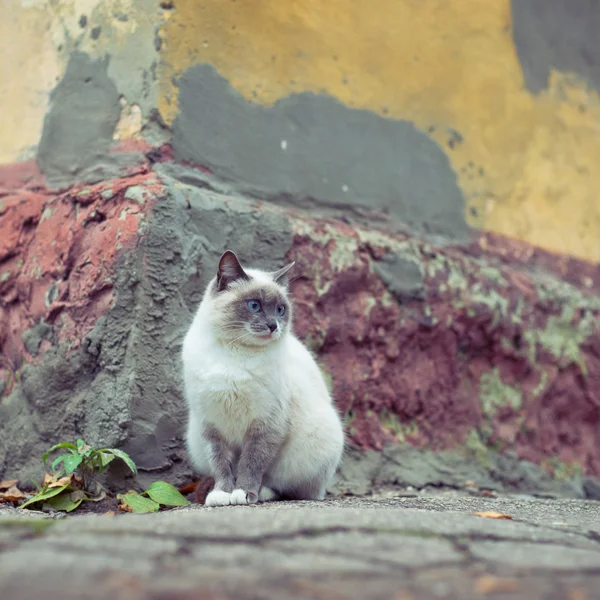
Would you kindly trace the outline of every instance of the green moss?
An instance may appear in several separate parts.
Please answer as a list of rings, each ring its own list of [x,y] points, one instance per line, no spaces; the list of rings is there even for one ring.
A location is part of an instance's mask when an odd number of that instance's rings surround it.
[[[313,331],[307,334],[304,340],[307,347],[314,353],[318,353],[322,347],[325,340],[325,331],[319,327],[316,327]]]
[[[399,442],[405,442],[408,437],[416,435],[419,430],[418,423],[415,421],[411,421],[407,423],[402,423],[399,418],[394,412],[384,411],[379,414],[379,421],[381,425],[396,437]]]
[[[509,306],[509,302],[507,298],[499,293],[496,289],[485,290],[479,282],[470,289],[469,297],[473,303],[482,304],[486,306],[494,316],[493,325],[496,326],[501,318],[505,317],[508,313]]]
[[[540,381],[536,387],[534,388],[533,393],[534,397],[537,397],[541,395],[545,389],[547,384],[548,379],[548,375],[547,372],[543,371],[540,377]]]
[[[479,395],[484,415],[489,418],[493,417],[499,408],[509,406],[516,411],[521,408],[523,400],[522,392],[518,389],[505,384],[502,381],[498,368],[495,368],[493,371],[482,374],[479,385]]]
[[[524,337],[529,344],[529,358],[532,363],[536,363],[538,346],[543,348],[552,355],[562,368],[575,364],[579,366],[583,374],[587,374],[587,368],[581,352],[581,345],[593,332],[598,330],[598,319],[595,313],[600,310],[600,297],[587,295],[568,283],[546,276],[537,276],[536,289],[539,299],[550,306],[560,310],[560,314],[549,317],[543,330],[532,328],[526,332]],[[582,314],[582,318],[577,318],[578,314]]]
[[[492,465],[489,455],[489,449],[484,442],[480,433],[477,429],[472,429],[469,433],[467,438],[466,445],[467,450],[486,468],[490,468]]]
[[[485,265],[480,268],[480,274],[485,277],[491,282],[504,286],[506,286],[507,282],[499,269],[489,266]]]
[[[542,466],[548,471],[549,471],[553,478],[560,481],[570,481],[577,477],[583,476],[583,471],[580,464],[574,461],[562,461],[557,457],[551,457],[542,462]]]
[[[586,310],[584,316],[575,323],[574,319],[577,308],[572,304],[566,304],[559,315],[555,315],[548,318],[545,328],[526,332],[525,337],[530,346],[530,358],[531,362],[536,362],[537,348],[538,344],[549,352],[559,363],[563,368],[574,364],[578,365],[584,375],[587,374],[587,368],[581,352],[581,345],[598,325],[591,310]]]
[[[365,304],[366,304],[364,315],[365,319],[368,319],[369,315],[372,310],[377,304],[377,300],[372,296],[368,296],[365,300]]]

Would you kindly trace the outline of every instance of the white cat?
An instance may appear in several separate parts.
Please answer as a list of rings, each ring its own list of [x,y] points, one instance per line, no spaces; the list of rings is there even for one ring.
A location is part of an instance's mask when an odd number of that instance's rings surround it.
[[[251,503],[279,498],[322,500],[342,457],[344,442],[343,428],[320,370],[310,353],[291,331],[292,309],[287,292],[287,273],[294,263],[272,273],[242,267],[234,253],[228,250],[220,258],[216,277],[209,283],[183,345],[183,375],[189,414],[187,445],[193,464],[199,474],[214,476],[215,486],[206,499],[207,506]]]

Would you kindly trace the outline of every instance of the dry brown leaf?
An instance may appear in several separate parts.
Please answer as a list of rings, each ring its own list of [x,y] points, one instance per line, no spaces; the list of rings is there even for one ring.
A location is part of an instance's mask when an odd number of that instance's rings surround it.
[[[48,488],[51,488],[62,487],[70,483],[71,481],[71,477],[72,476],[68,475],[55,480],[50,483],[49,482]]]
[[[0,492],[0,503],[9,502],[16,502],[25,499],[25,494],[19,490],[15,485],[9,488],[4,492]]]
[[[0,481],[0,491],[5,490],[11,488],[17,484],[18,480],[2,480],[4,481]]]
[[[517,580],[501,578],[491,575],[483,575],[476,580],[474,584],[475,593],[486,594],[496,592],[509,591],[513,591],[517,589]]]
[[[130,507],[126,504],[122,503],[120,504],[119,505],[119,509],[126,512],[132,512]]]
[[[512,516],[492,511],[483,511],[479,512],[471,513],[472,516],[476,516],[491,519],[499,519],[512,520]]]
[[[567,596],[569,600],[588,600],[588,595],[586,590],[582,588],[573,588],[568,591]]]
[[[53,474],[47,473],[45,473],[44,478],[42,482],[42,486],[44,486],[56,480],[57,476]]]
[[[104,513],[102,514],[105,516],[115,516],[115,512],[111,510],[112,511],[107,511]]]

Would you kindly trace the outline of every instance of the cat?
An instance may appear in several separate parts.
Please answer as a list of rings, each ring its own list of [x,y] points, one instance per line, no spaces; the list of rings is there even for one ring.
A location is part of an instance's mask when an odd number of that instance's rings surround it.
[[[288,273],[294,262],[274,272],[243,268],[234,252],[227,250],[219,260],[216,276],[210,281],[184,340],[182,354],[184,390],[188,408],[187,449],[193,465],[200,475],[214,477],[215,485],[205,499],[205,506],[239,505],[277,499],[322,500],[342,459],[344,440],[342,423],[319,367],[308,350],[292,332],[292,306],[288,293]]]

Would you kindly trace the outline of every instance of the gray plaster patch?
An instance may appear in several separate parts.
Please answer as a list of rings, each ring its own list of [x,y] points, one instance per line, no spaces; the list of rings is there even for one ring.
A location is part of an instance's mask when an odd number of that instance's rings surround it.
[[[371,451],[363,452],[348,448],[335,481],[328,491],[334,495],[363,495],[382,486],[411,486],[418,489],[437,487],[462,489],[468,481],[480,488],[502,492],[539,495],[551,497],[586,498],[581,477],[570,481],[553,480],[543,468],[526,461],[521,461],[514,455],[489,452],[485,464],[469,453],[460,451],[448,451],[438,452],[406,446],[398,445],[385,447],[381,453]]]
[[[392,252],[385,255],[381,260],[377,261],[373,264],[375,271],[383,281],[390,292],[399,303],[414,300],[421,300],[425,298],[424,274],[421,265],[416,258],[412,259]]]
[[[554,480],[541,468],[529,462],[519,460],[516,456],[489,452],[485,464],[470,454],[458,451],[435,452],[402,446],[391,446],[384,449],[382,466],[376,477],[376,482],[380,484],[393,484],[410,485],[420,489],[429,486],[447,486],[461,488],[469,481],[484,489],[513,492],[528,493],[560,497],[584,498],[585,494],[581,480],[565,481]]]
[[[585,491],[586,497],[592,499],[596,500],[600,500],[600,481],[591,477],[584,478],[583,486]]]
[[[186,412],[180,386],[180,346],[205,287],[215,271],[219,256],[227,248],[233,248],[246,264],[272,269],[282,266],[292,243],[292,233],[287,219],[278,212],[263,209],[259,213],[251,203],[227,199],[164,176],[165,188],[145,226],[145,233],[136,249],[123,254],[117,267],[114,305],[85,338],[79,350],[70,352],[66,346],[54,348],[45,354],[38,366],[25,365],[21,372],[21,382],[0,404],[0,478],[38,479],[43,471],[41,455],[51,444],[83,437],[92,445],[117,446],[129,452],[139,467],[138,483],[143,486],[161,477],[175,483],[188,481],[192,474],[187,464],[183,441]],[[130,488],[133,484],[122,464],[115,462],[110,471],[109,485],[117,489]]]
[[[180,79],[179,112],[173,127],[173,145],[178,159],[207,165],[219,176],[235,182],[241,191],[259,197],[306,204],[350,209],[360,207],[386,212],[410,225],[455,238],[465,236],[468,230],[464,218],[464,200],[447,157],[438,145],[410,122],[383,118],[370,111],[349,108],[331,97],[305,93],[292,95],[266,107],[248,102],[210,65],[200,64],[189,68]]]
[[[86,54],[76,51],[71,55],[64,77],[51,94],[50,109],[45,118],[37,156],[38,163],[52,185],[59,185],[81,177],[83,173],[106,159],[114,131],[120,116],[119,95],[116,86],[107,74],[108,59],[93,61]]]
[[[600,91],[600,4],[595,0],[511,0],[513,31],[513,36],[527,88],[536,94],[547,87],[551,69],[567,73],[571,72],[580,75],[591,85]]]
[[[52,333],[52,327],[43,321],[41,321],[22,334],[22,338],[26,351],[33,356],[37,354],[42,340],[50,338]]]

